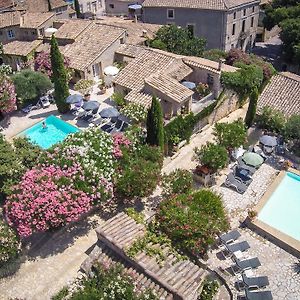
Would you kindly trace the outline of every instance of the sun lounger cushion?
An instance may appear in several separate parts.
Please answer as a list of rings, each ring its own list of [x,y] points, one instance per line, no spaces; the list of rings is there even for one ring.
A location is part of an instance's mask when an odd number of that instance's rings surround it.
[[[243,242],[227,245],[226,246],[227,250],[232,253],[234,252],[241,251],[241,252],[245,251],[250,248],[250,246],[247,241],[241,241]]]
[[[253,268],[253,269],[258,267],[262,265],[261,264],[258,258],[256,257],[252,258],[243,260],[237,260],[236,263],[237,267],[242,270],[250,269]]]
[[[248,277],[244,274],[242,274],[243,281],[246,286],[250,288],[261,288],[265,287],[269,285],[269,281],[267,276],[252,277]]]
[[[238,239],[241,235],[237,230],[233,230],[229,232],[225,234],[224,234],[219,237],[222,242],[227,244],[232,242]]]
[[[273,299],[271,291],[252,291],[246,290],[245,293],[246,299],[249,300],[271,300]]]

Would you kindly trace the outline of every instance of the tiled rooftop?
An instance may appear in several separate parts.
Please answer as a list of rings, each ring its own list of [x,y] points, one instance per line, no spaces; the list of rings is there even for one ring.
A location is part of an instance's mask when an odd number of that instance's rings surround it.
[[[283,72],[276,75],[272,77],[270,81],[260,96],[258,100],[258,111],[262,109],[263,107],[268,106],[281,111],[286,117],[290,116],[294,114],[300,114],[300,76],[292,73],[287,72]]]
[[[4,54],[11,55],[26,56],[36,49],[42,42],[41,40],[35,40],[33,41],[13,41],[4,45],[3,44],[3,48]]]
[[[18,12],[5,12],[0,14],[0,28],[3,28],[11,26],[16,26],[20,24],[20,13]]]
[[[145,48],[140,46],[133,45],[127,44],[122,44],[116,51],[115,53],[117,54],[121,54],[121,55],[129,57],[134,58],[141,54],[143,52],[145,52]]]
[[[134,21],[117,17],[101,17],[102,20],[97,20],[97,23],[117,26],[126,29],[127,32],[126,43],[135,45],[142,44],[149,38],[151,39],[153,38],[155,34],[161,26],[161,25],[145,23],[139,23],[141,22],[135,23]],[[145,36],[143,36],[143,31],[145,32]]]
[[[149,77],[145,79],[146,84],[152,87],[152,88],[161,92],[168,97],[179,103],[183,103],[182,102],[187,100],[187,98],[192,96],[194,92],[187,88],[181,84],[176,80],[170,77],[163,74],[157,74],[159,75],[154,75]]]
[[[126,101],[141,105],[146,108],[148,108],[151,106],[152,100],[152,95],[144,93],[145,92],[133,90],[129,92],[124,98]]]
[[[125,30],[121,28],[111,26],[92,23],[91,25],[87,27],[81,35],[79,35],[75,42],[66,46],[63,52],[64,55],[70,59],[70,67],[79,70],[84,70],[96,59],[100,56],[102,52],[114,42],[123,34]]]
[[[59,30],[55,33],[55,37],[58,39],[73,39],[75,40],[88,26],[91,26],[92,22],[88,20],[76,19],[68,19],[70,20],[65,20],[56,22],[56,24],[63,23],[58,29]]]
[[[1,0],[0,3],[0,9],[6,9],[14,6],[14,4],[13,0]]]
[[[178,0],[145,0],[143,3],[143,7],[164,7],[187,8],[196,9],[219,10],[223,10],[225,11],[232,8],[242,5],[250,3],[259,3],[259,1],[247,0],[184,0],[186,1]]]

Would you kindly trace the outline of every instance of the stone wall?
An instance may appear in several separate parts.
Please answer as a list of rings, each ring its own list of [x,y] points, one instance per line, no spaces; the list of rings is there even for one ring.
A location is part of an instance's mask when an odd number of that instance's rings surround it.
[[[227,116],[229,114],[239,108],[238,101],[239,99],[237,94],[231,90],[225,90],[224,94],[220,102],[216,107],[212,113],[208,118],[208,124],[212,124]]]

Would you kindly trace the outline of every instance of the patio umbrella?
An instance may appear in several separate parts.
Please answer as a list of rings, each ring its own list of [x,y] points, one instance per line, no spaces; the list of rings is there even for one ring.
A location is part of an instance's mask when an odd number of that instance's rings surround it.
[[[110,76],[114,76],[118,74],[119,73],[119,69],[117,67],[113,66],[109,66],[104,69],[104,74]]]
[[[255,167],[255,168],[261,165],[264,161],[262,157],[258,154],[253,152],[246,152],[242,157],[243,162],[247,165]]]
[[[194,89],[196,88],[196,84],[193,82],[187,81],[183,81],[182,84],[183,85],[189,89],[193,90]]]
[[[120,114],[116,108],[112,107],[108,108],[103,109],[100,113],[100,116],[104,118],[109,118],[118,117]]]
[[[262,145],[273,147],[277,145],[277,138],[273,136],[265,135],[263,135],[259,140],[261,144],[264,144]]]
[[[83,96],[79,94],[75,94],[68,96],[66,99],[66,103],[71,104],[79,103],[79,102],[83,101]]]
[[[142,5],[138,4],[131,4],[133,5],[129,5],[128,8],[133,10],[137,10],[142,8]]]
[[[88,101],[84,103],[82,107],[83,107],[84,110],[93,110],[99,108],[100,104],[99,102],[95,101]]]

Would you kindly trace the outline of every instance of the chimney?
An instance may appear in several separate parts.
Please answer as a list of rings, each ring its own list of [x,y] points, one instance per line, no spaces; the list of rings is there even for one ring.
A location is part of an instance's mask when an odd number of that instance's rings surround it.
[[[219,59],[218,71],[221,71],[224,63],[225,63],[225,59],[221,58],[222,59]]]

